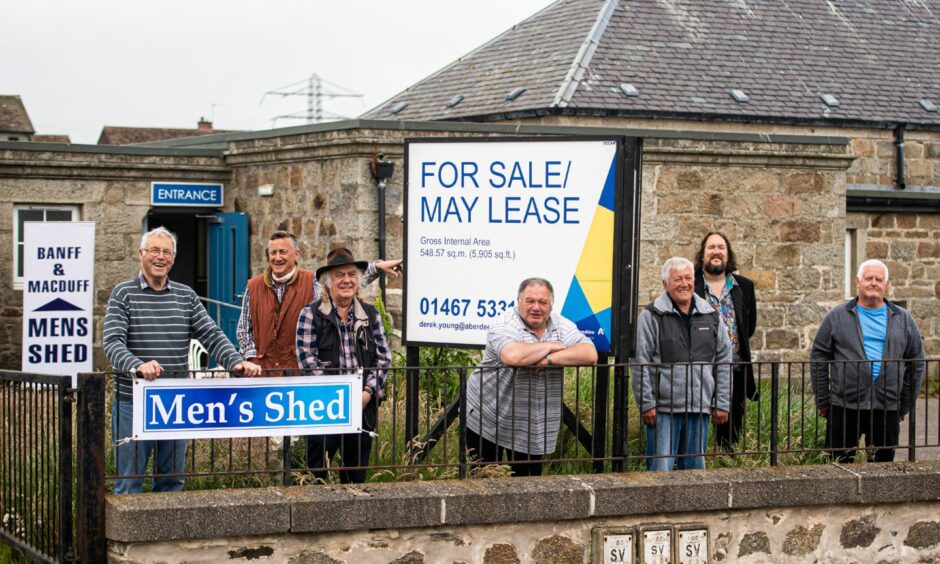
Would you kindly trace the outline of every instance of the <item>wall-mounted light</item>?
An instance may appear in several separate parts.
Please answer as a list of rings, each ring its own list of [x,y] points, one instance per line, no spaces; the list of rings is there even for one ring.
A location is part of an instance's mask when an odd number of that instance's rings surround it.
[[[370,167],[371,174],[374,179],[381,182],[383,189],[385,180],[392,177],[394,173],[394,164],[384,153],[378,152],[374,157]]]
[[[258,190],[258,195],[262,197],[268,197],[273,196],[274,192],[274,188],[273,184],[266,184],[264,185],[260,185],[257,190]]]

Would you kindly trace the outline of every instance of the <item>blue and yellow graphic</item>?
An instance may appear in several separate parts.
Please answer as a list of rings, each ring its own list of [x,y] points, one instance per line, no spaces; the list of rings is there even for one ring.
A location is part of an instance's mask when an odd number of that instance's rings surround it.
[[[616,174],[616,154],[611,160],[610,166],[582,252],[561,313],[565,317],[573,321],[584,334],[592,339],[598,351],[607,352],[611,349],[610,337],[611,333],[613,266],[614,256],[614,217]]]

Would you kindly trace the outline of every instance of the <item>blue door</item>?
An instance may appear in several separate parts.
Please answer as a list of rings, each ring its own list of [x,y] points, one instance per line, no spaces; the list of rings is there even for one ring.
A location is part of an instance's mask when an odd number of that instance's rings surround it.
[[[247,213],[217,213],[208,221],[208,299],[207,308],[211,317],[219,324],[231,342],[237,346],[236,330],[243,296],[249,276],[249,226]]]

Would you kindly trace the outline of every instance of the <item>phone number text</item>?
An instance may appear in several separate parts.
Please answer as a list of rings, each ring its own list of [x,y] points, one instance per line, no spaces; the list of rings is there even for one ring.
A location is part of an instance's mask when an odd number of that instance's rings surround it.
[[[447,315],[456,317],[469,315],[484,318],[491,318],[501,314],[507,310],[516,306],[514,301],[483,299],[472,300],[467,298],[454,298],[424,297],[419,300],[419,310],[422,315]]]

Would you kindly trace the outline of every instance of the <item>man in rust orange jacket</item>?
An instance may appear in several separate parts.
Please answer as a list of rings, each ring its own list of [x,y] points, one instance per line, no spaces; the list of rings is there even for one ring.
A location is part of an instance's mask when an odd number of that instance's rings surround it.
[[[297,368],[295,340],[297,322],[302,308],[316,299],[319,293],[315,276],[313,271],[301,268],[298,264],[300,253],[295,235],[286,231],[276,231],[270,236],[266,251],[268,264],[263,273],[250,279],[243,299],[242,310],[237,329],[237,334],[243,358],[261,365],[266,376],[279,376],[292,375]],[[399,276],[401,260],[377,261],[370,263],[361,283],[365,286],[379,277],[379,269],[394,277]],[[328,257],[332,255],[340,249],[334,249]]]

